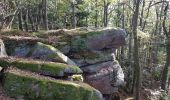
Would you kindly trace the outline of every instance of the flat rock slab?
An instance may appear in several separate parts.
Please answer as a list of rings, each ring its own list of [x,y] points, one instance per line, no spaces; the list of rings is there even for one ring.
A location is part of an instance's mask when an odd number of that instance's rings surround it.
[[[72,38],[71,45],[71,49],[72,51],[76,51],[79,52],[77,51],[90,50],[101,50],[106,48],[108,49],[117,48],[125,44],[125,37],[126,33],[123,29],[117,28],[106,28],[97,30],[89,31],[81,31],[80,30],[79,35],[77,31],[77,35]]]
[[[56,77],[62,77],[67,75],[80,74],[82,73],[82,71],[79,67],[65,64],[61,63],[57,63],[44,61],[40,61],[36,60],[38,61],[31,59],[27,59],[15,58],[10,57],[6,58],[0,58],[0,66],[5,68],[6,67],[10,67],[10,66],[18,68],[23,70],[27,70],[45,75]]]
[[[9,69],[5,72],[5,76],[3,82],[4,83],[3,87],[5,91],[10,97],[21,100],[103,100],[102,94],[97,90],[86,84],[82,83],[76,83],[68,81],[58,80],[53,79],[51,78],[38,75],[37,74],[19,70],[17,69]]]

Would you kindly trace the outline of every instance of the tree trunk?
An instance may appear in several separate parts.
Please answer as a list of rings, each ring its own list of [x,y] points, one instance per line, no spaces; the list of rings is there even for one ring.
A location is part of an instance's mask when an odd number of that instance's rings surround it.
[[[142,26],[143,22],[144,9],[145,5],[145,0],[143,0],[142,11],[141,12],[140,21],[139,25]]]
[[[167,55],[166,62],[165,66],[163,70],[162,77],[161,88],[164,90],[166,90],[166,86],[168,77],[168,72],[170,65],[170,25],[169,28],[169,32],[168,29],[166,26],[167,17],[167,13],[169,8],[169,2],[165,2],[167,3],[165,8],[164,11],[164,17],[162,25],[163,26],[163,30],[167,40],[166,45],[166,51]]]
[[[98,13],[97,4],[97,0],[95,0],[95,9],[96,7],[95,12],[95,28],[99,27],[98,26]]]
[[[23,18],[24,23],[25,31],[28,32],[28,10],[26,9],[21,11],[24,11]]]
[[[36,31],[40,30],[39,29],[39,26],[42,20],[42,15],[43,17],[42,12],[42,4],[43,6],[42,2],[40,3],[39,4],[37,8],[38,12],[37,14],[37,18],[35,19],[37,19],[36,26]]]
[[[167,56],[166,61],[166,63],[162,73],[162,77],[161,88],[164,90],[166,90],[166,86],[168,77],[168,71],[170,67],[170,36],[168,39],[167,37],[166,51]]]
[[[149,17],[150,7],[153,1],[154,0],[150,1],[148,10],[147,11],[146,18],[145,16],[145,21],[143,23],[142,32],[144,30],[147,23],[146,19]]]
[[[28,17],[30,21],[32,27],[32,31],[35,32],[35,28],[36,30],[35,25],[33,18],[33,17],[30,10],[28,12]]]
[[[47,4],[47,0],[43,0],[44,13],[44,26],[45,30],[48,30],[48,19],[47,6],[48,2]]]
[[[122,19],[122,27],[124,30],[125,26],[125,11],[124,13],[125,9],[125,4],[123,4],[123,8]]]
[[[104,17],[103,21],[104,23],[104,27],[107,27],[108,23],[108,9],[109,3],[105,1],[107,0],[104,0]]]
[[[86,27],[88,27],[88,16],[86,16]]]
[[[18,26],[21,31],[23,31],[22,18],[22,11],[20,9],[20,12],[18,14],[18,21],[19,25]]]
[[[132,32],[134,36],[134,66],[136,79],[135,80],[135,90],[134,88],[135,92],[134,90],[135,94],[135,100],[139,100],[140,95],[141,83],[141,68],[139,64],[139,56],[138,43],[137,30],[138,22],[139,10],[140,0],[136,0],[136,2],[134,6],[135,6],[135,9],[132,20]]]
[[[72,28],[76,28],[76,20],[75,9],[75,5],[72,1],[71,5],[72,7]]]

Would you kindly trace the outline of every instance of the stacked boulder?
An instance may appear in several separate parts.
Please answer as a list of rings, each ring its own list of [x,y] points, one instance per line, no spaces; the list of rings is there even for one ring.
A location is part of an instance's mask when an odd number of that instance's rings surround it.
[[[5,78],[3,78],[4,82],[4,88],[9,96],[16,98],[30,98],[41,99],[45,96],[45,99],[52,99],[57,98],[60,100],[74,100],[71,98],[76,98],[76,100],[102,100],[103,98],[101,94],[112,94],[117,91],[117,89],[119,86],[124,84],[124,75],[121,67],[118,62],[115,58],[116,49],[125,44],[125,31],[119,28],[96,29],[84,28],[78,28],[80,29],[67,30],[63,29],[50,31],[46,33],[37,35],[37,37],[5,36],[1,36],[4,42],[7,53],[10,57],[4,57],[0,59],[0,66],[4,68]],[[81,75],[83,75],[84,81],[86,83],[72,81],[73,76],[75,76],[78,75],[82,78]],[[90,84],[88,85],[84,83]],[[13,94],[11,93],[16,92]]]
[[[114,92],[118,92],[117,90],[119,86],[124,85],[124,74],[122,69],[115,57],[116,51],[119,47],[125,45],[125,35],[126,35],[125,31],[119,28],[105,28],[107,29],[93,30],[91,31],[74,37],[72,41],[71,46],[70,55],[68,54],[69,57],[83,70],[85,82],[89,84],[97,89],[103,93],[101,94],[113,94]]]
[[[101,93],[97,90],[89,85],[84,83],[79,80],[80,81],[74,81],[74,79],[72,76],[78,75],[81,76],[82,72],[82,70],[66,56],[55,48],[45,44],[38,42],[30,41],[26,39],[27,43],[14,38],[10,40],[8,37],[8,41],[4,41],[5,44],[9,44],[4,46],[6,46],[7,50],[7,54],[11,54],[7,57],[0,57],[0,61],[2,80],[2,86],[5,92],[10,98],[20,100],[74,100],[76,97],[76,100],[103,100],[103,97]],[[49,56],[50,59],[51,55],[55,58],[55,62],[49,61],[52,59],[46,60],[45,56]],[[38,53],[38,48],[41,48],[39,52]],[[25,48],[29,49],[29,51],[28,52]],[[16,43],[15,45],[14,47],[14,43]],[[11,47],[11,49],[7,48]],[[43,54],[44,52],[44,55],[40,55]],[[30,48],[26,48],[29,47],[30,46]],[[37,52],[37,54],[34,53]],[[45,47],[43,48],[40,47]]]

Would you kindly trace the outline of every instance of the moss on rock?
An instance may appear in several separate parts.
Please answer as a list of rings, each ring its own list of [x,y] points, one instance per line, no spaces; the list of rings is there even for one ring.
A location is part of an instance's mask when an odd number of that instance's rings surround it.
[[[0,58],[0,64],[2,67],[6,67],[11,66],[24,70],[28,70],[30,71],[39,73],[44,75],[55,76],[59,76],[61,77],[66,75],[64,74],[77,74],[82,73],[81,69],[79,67],[75,66],[71,66],[66,64],[60,63],[49,62],[37,61],[29,59],[21,59],[11,58],[9,59],[5,58],[7,59],[2,58],[1,60]]]
[[[76,66],[76,65],[71,59],[66,56],[60,51],[56,48],[50,45],[44,44],[40,42],[37,42],[37,43],[28,54],[27,57],[39,58],[43,60],[54,61],[65,63],[71,65]]]
[[[4,85],[3,86],[7,94],[11,97],[16,99],[33,100],[101,100],[102,97],[101,96],[100,92],[99,92],[93,88],[86,84],[82,83],[75,83],[67,81],[60,80],[56,80],[48,77],[44,77],[33,73],[23,71],[16,69],[9,69],[5,74],[4,80],[3,81]]]

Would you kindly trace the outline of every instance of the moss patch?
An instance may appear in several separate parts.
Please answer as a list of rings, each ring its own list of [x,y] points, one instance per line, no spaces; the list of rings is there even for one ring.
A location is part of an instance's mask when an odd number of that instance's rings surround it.
[[[4,86],[3,86],[7,94],[11,97],[17,99],[21,98],[25,100],[99,100],[98,94],[95,89],[86,84],[82,83],[80,84],[67,81],[57,80],[52,79],[47,77],[43,77],[35,74],[12,69],[12,70],[7,71],[5,74],[4,82]]]
[[[98,35],[103,33],[103,31],[94,31],[90,32],[86,32],[78,34],[82,37],[80,38],[86,38],[90,36],[93,36]]]
[[[55,76],[65,76],[65,74],[77,74],[82,73],[81,69],[80,68],[76,66],[72,66],[61,63],[47,62],[38,61],[27,59],[18,59],[12,58],[14,59],[0,59],[0,64],[2,67],[6,67],[11,66],[16,67],[23,70],[28,70],[33,72],[40,73],[44,75]]]

